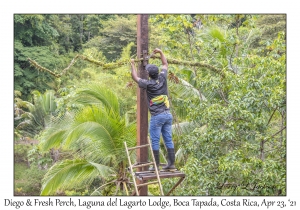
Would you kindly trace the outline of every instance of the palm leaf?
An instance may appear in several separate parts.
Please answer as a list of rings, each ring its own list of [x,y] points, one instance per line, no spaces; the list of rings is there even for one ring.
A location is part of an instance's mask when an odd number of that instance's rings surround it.
[[[65,189],[72,188],[76,186],[80,186],[84,184],[89,183],[98,176],[105,178],[113,174],[115,172],[111,168],[104,165],[99,164],[79,159],[73,160],[65,160],[54,165],[50,169],[46,174],[42,182],[43,182],[41,193],[41,195],[53,195],[59,189]]]
[[[81,89],[74,100],[84,105],[83,108],[77,109],[73,112],[66,115],[51,124],[42,135],[40,147],[44,149],[60,146],[65,149],[69,149],[73,150],[73,155],[81,159],[63,161],[55,165],[50,169],[45,177],[44,181],[42,194],[54,194],[55,190],[68,188],[78,183],[83,183],[83,180],[90,181],[97,176],[105,177],[108,174],[101,174],[103,167],[106,171],[114,169],[119,172],[121,163],[128,160],[127,159],[123,142],[126,141],[131,148],[136,144],[136,124],[126,124],[124,117],[120,116],[118,99],[114,93],[97,85],[91,85],[87,88]]]
[[[47,151],[52,148],[57,148],[61,146],[65,139],[68,134],[69,127],[74,118],[74,116],[76,112],[65,112],[64,116],[53,118],[50,122],[49,126],[42,132],[40,137],[39,138],[40,142],[39,144],[39,148],[43,151]]]
[[[117,96],[111,91],[106,88],[101,86],[98,84],[92,84],[88,86],[79,90],[76,97],[75,96],[74,101],[85,105],[89,105],[102,104],[106,109],[111,110],[116,114],[116,115],[120,113],[119,104]]]
[[[196,105],[198,105],[202,100],[206,100],[206,99],[203,94],[198,91],[195,87],[185,80],[180,78],[178,78],[180,82],[181,83],[176,84],[171,82],[169,85],[169,92],[173,110],[174,108],[177,117],[184,120],[187,118],[188,112],[188,111],[185,106],[182,105],[188,100],[191,101]]]
[[[182,123],[173,124],[172,126],[172,130],[176,130],[178,129],[181,131],[177,133],[181,133],[179,134],[184,135],[191,133],[198,125],[197,123],[193,122],[180,122]]]
[[[39,145],[40,149],[44,151],[50,150],[52,148],[59,148],[64,140],[64,136],[66,135],[66,130],[58,130],[55,132],[51,133],[49,132],[41,138],[41,141]]]
[[[208,34],[211,38],[219,40],[220,42],[224,42],[226,38],[226,33],[219,28],[214,27],[208,30]]]
[[[203,94],[200,93],[195,87],[185,80],[181,78],[178,78],[180,82],[181,83],[175,84],[177,83],[170,83],[169,87],[171,94],[178,98],[183,98],[181,99],[188,98],[197,98],[200,100],[206,100],[206,99]]]

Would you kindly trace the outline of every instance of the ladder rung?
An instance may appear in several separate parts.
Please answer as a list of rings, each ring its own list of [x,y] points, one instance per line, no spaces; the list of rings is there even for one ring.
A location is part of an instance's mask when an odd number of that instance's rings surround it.
[[[147,166],[155,164],[153,163],[155,162],[151,162],[149,163],[143,164],[133,165],[132,168],[137,168]]]
[[[145,147],[148,147],[150,145],[148,144],[144,144],[146,145],[135,146],[137,147],[128,148],[128,152],[130,150],[137,149]]]
[[[152,181],[154,182],[149,182],[137,185],[137,187],[146,186],[147,185],[160,183],[157,181]]]

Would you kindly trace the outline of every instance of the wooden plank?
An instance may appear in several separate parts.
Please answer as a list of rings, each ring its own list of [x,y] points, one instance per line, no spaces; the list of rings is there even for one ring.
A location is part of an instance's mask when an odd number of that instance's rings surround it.
[[[180,178],[177,182],[166,195],[170,195],[173,190],[184,180],[185,176],[185,174],[179,171],[172,172],[160,171],[159,176],[161,178]],[[135,176],[139,179],[144,181],[157,179],[157,177],[155,173],[154,172],[146,171],[143,171],[139,172],[135,172]],[[135,190],[132,194],[132,195],[136,195],[136,191]],[[142,187],[138,187],[139,190]]]
[[[172,174],[178,175],[182,174],[180,175],[185,175],[185,174],[179,171],[169,172],[171,171],[159,171],[160,176],[161,175]],[[135,172],[135,175],[151,175],[151,174],[155,175],[156,174],[152,171],[138,171],[140,172]]]
[[[136,168],[143,167],[147,166],[152,165],[155,163],[153,162],[148,162],[150,163],[143,164],[133,165],[132,168]]]
[[[130,148],[128,148],[128,151],[136,149],[139,149],[144,147],[148,147],[150,145],[148,144],[144,145],[142,145]]]
[[[135,172],[135,175],[140,179],[145,181],[150,180],[157,179],[157,177],[155,173],[151,172],[144,172],[138,173],[140,172]],[[181,172],[161,172],[160,171],[159,176],[161,179],[164,178],[168,178],[181,177],[185,177],[185,174]]]
[[[179,180],[172,188],[167,194],[167,196],[170,195],[173,190],[182,182],[185,177],[181,177]]]
[[[146,186],[147,185],[154,184],[158,184],[158,181],[155,181],[151,182],[144,183],[137,185],[137,187]]]

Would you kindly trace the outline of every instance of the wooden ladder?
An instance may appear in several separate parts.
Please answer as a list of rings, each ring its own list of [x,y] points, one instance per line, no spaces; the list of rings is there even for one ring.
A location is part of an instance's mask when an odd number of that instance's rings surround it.
[[[160,191],[160,195],[164,196],[158,169],[155,163],[155,160],[151,144],[148,136],[147,141],[148,139],[148,144],[138,146],[130,148],[127,147],[126,141],[124,141],[124,143],[129,164],[130,172],[133,178],[133,182],[135,187],[136,195],[140,196],[139,195],[139,193],[138,188],[144,186],[158,183]],[[132,170],[135,168],[143,167],[145,166],[149,166],[151,165],[155,166],[154,167],[157,181],[155,181],[139,184],[136,183],[136,176],[134,171]],[[131,150],[143,148],[145,147],[149,147],[152,159],[152,162],[141,164],[132,164],[130,158],[129,151]]]

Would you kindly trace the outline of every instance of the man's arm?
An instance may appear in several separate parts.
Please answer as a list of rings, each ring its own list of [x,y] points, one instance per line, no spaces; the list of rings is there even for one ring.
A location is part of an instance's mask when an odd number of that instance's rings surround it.
[[[154,53],[159,53],[161,58],[162,64],[162,66],[163,64],[162,69],[166,69],[167,70],[168,69],[168,65],[167,60],[163,53],[160,49],[156,48],[154,51]]]
[[[135,66],[134,59],[131,59],[131,75],[133,80],[134,80],[137,84],[140,79],[137,75],[136,67]]]

